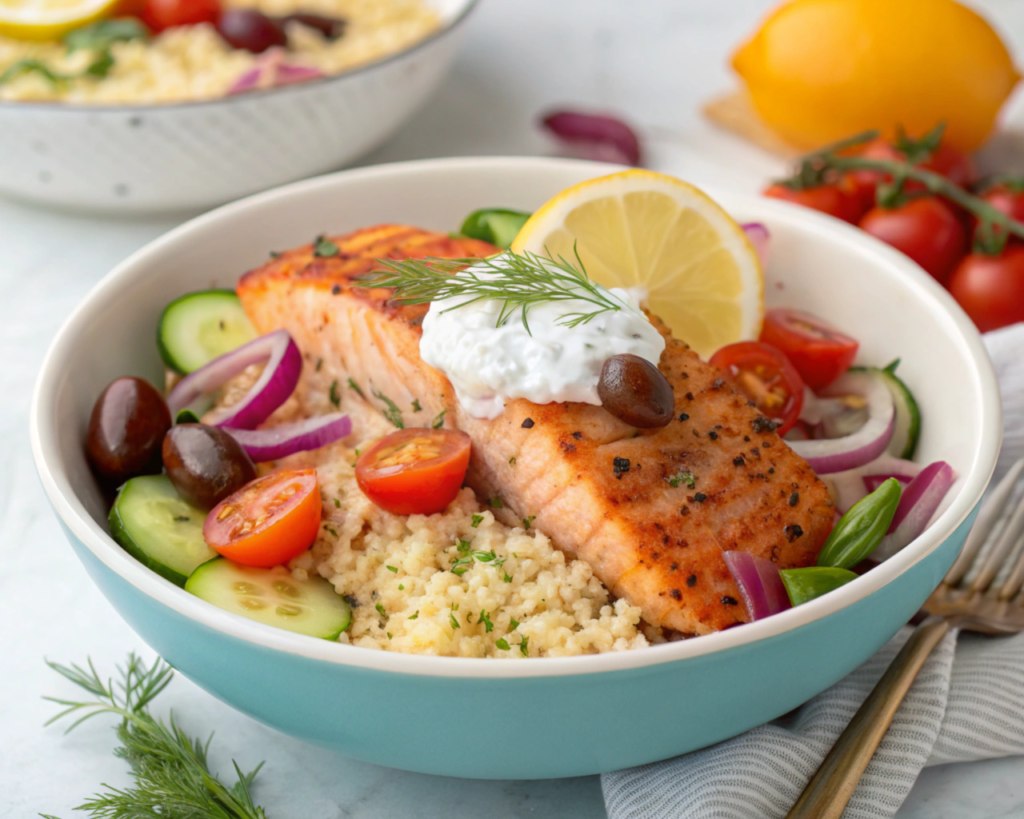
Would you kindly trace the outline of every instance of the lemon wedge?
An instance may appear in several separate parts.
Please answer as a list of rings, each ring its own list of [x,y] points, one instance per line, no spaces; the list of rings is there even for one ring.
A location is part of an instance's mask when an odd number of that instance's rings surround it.
[[[524,224],[511,246],[512,252],[528,252],[574,261],[577,252],[590,278],[607,287],[641,287],[647,292],[647,307],[667,324],[675,337],[682,339],[705,358],[724,345],[758,337],[763,316],[763,276],[758,256],[740,226],[717,204],[697,188],[673,177],[639,168],[587,181],[566,189],[545,204]]]
[[[59,39],[66,33],[112,13],[119,0],[0,0],[0,34],[18,39],[38,41]]]

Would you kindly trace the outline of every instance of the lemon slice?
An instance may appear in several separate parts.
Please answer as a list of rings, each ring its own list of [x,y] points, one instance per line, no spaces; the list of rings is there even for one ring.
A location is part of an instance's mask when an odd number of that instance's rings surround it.
[[[630,170],[577,184],[549,200],[524,224],[510,248],[517,253],[525,251],[573,261],[576,251],[591,278],[606,287],[641,287],[646,289],[649,309],[666,323],[676,337],[684,340],[705,359],[723,345],[758,337],[763,316],[763,276],[758,256],[740,226],[702,191],[675,178],[646,170]]]
[[[69,31],[108,15],[120,0],[0,0],[0,35],[26,40],[57,40]]]

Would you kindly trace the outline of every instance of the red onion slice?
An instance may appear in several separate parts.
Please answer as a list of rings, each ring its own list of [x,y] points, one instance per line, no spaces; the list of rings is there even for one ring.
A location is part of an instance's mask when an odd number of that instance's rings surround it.
[[[282,49],[276,47],[268,50],[258,57],[253,68],[239,76],[226,93],[232,94],[293,84],[325,76],[319,69],[313,67],[288,63],[285,59],[286,55]]]
[[[741,227],[757,253],[762,268],[767,266],[770,241],[770,234],[767,227],[761,223],[744,223]]]
[[[743,551],[733,550],[723,552],[723,557],[738,587],[741,596],[752,621],[762,619],[790,608],[791,603],[785,589],[777,566],[769,560],[755,556]]]
[[[229,407],[215,410],[207,414],[205,422],[216,426],[243,429],[253,429],[263,422],[288,399],[297,385],[302,367],[301,353],[288,332],[282,329],[269,333],[219,357],[183,378],[168,396],[167,404],[173,416],[202,396],[213,392],[251,365],[267,362],[260,377],[241,400]]]
[[[858,468],[838,473],[819,475],[835,488],[836,508],[840,513],[844,513],[855,503],[877,488],[885,480],[891,477],[897,479],[905,486],[922,471],[922,467],[914,462],[893,457],[884,453],[880,457]]]
[[[904,489],[887,535],[873,554],[873,558],[883,560],[893,556],[922,534],[956,479],[956,474],[949,464],[940,460],[925,467]]]
[[[868,406],[868,420],[857,432],[841,438],[831,439],[795,440],[787,442],[794,451],[806,460],[813,470],[819,474],[842,472],[860,467],[874,460],[884,452],[893,434],[896,416],[894,400],[890,391],[880,378],[869,371],[861,372],[849,372],[840,377],[827,391],[832,395],[845,395],[858,394],[866,399]]]
[[[229,428],[225,430],[240,443],[254,462],[264,462],[276,460],[300,452],[316,449],[346,437],[351,433],[352,424],[349,417],[340,413],[334,413],[327,415],[311,418],[295,423],[284,424],[269,428],[256,430],[234,429]]]
[[[542,125],[558,139],[575,157],[636,166],[641,165],[641,150],[639,138],[630,126],[617,117],[569,111],[561,111],[548,114],[542,118]]]

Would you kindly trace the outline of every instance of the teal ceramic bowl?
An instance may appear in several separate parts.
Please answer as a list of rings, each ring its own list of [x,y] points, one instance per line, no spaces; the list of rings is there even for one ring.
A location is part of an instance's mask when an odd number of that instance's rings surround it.
[[[998,387],[978,334],[947,293],[905,257],[843,223],[783,203],[718,191],[710,191],[739,221],[764,221],[774,235],[765,283],[767,304],[801,307],[820,314],[861,340],[861,361],[880,365],[901,356],[901,371],[924,410],[920,460],[946,459],[961,476],[937,518],[921,538],[881,566],[825,597],[771,618],[709,636],[627,652],[581,657],[507,661],[401,655],[331,643],[276,630],[212,607],[146,569],[117,546],[106,531],[104,501],[83,458],[83,438],[92,403],[109,380],[126,373],[161,379],[153,329],[164,303],[189,289],[233,285],[239,274],[265,260],[268,251],[302,244],[323,231],[340,232],[379,222],[406,222],[440,230],[455,230],[464,214],[485,205],[532,209],[569,184],[609,172],[609,166],[563,160],[489,158],[418,162],[350,171],[285,187],[219,209],[188,223],[139,251],[105,278],[67,321],[48,352],[36,389],[31,416],[33,451],[42,481],[72,546],[96,584],[140,637],[188,678],[235,708],[285,733],[373,763],[433,774],[483,778],[546,778],[585,775],[656,761],[724,740],[789,711],[845,676],[885,643],[916,611],[947,570],[962,544],[996,460],[1001,431]]]

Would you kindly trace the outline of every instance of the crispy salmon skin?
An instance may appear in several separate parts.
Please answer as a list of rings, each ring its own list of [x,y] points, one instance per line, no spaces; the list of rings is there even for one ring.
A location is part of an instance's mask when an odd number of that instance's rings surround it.
[[[356,413],[371,406],[404,427],[440,424],[467,432],[474,443],[467,481],[505,523],[540,528],[564,553],[585,560],[613,593],[640,607],[648,622],[690,634],[704,634],[749,620],[721,552],[737,549],[774,561],[781,569],[812,565],[833,523],[833,508],[826,488],[806,463],[775,434],[770,423],[730,386],[720,370],[705,362],[652,317],[667,342],[659,366],[674,390],[675,419],[664,428],[638,431],[599,407],[574,403],[535,404],[522,399],[511,400],[495,420],[475,419],[462,410],[446,377],[419,359],[420,324],[426,308],[395,303],[389,290],[359,287],[359,278],[377,268],[376,258],[487,256],[499,250],[486,243],[398,225],[382,225],[331,238],[339,253],[316,256],[311,245],[289,251],[242,277],[237,292],[260,333],[282,328],[290,331],[311,365],[304,368],[304,395],[324,397]]]

